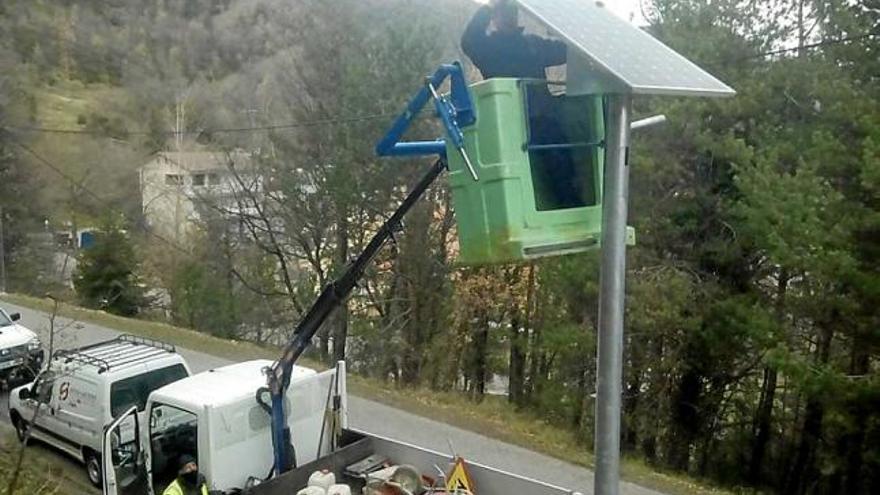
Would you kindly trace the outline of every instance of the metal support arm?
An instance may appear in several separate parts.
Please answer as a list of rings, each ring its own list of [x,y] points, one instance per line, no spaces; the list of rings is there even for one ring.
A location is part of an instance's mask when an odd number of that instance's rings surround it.
[[[409,156],[432,155],[446,156],[446,139],[440,139],[429,141],[401,142],[405,133],[429,100],[433,99],[436,113],[443,125],[446,132],[446,137],[461,154],[474,180],[478,180],[476,172],[464,148],[464,138],[461,128],[471,125],[476,121],[473,105],[461,65],[456,63],[441,65],[434,75],[426,79],[424,86],[410,101],[405,111],[397,118],[389,131],[377,145],[376,152],[379,156]],[[450,96],[442,96],[437,92],[448,77],[451,82]]]
[[[294,364],[311,343],[314,336],[334,310],[341,306],[363,276],[368,266],[384,245],[402,226],[403,218],[446,167],[446,141],[442,139],[414,142],[399,142],[423,107],[433,98],[437,115],[442,121],[447,137],[461,153],[476,181],[476,174],[464,149],[464,140],[461,127],[471,125],[476,121],[473,105],[461,65],[456,62],[441,66],[409,103],[405,111],[397,118],[389,131],[376,147],[378,156],[412,156],[435,155],[440,157],[392,215],[379,229],[362,252],[340,277],[326,285],[297,326],[280,359],[267,369],[267,386],[257,392],[256,400],[271,416],[272,437],[274,452],[274,471],[276,475],[291,469],[295,462],[284,403],[284,395],[289,385]],[[440,96],[437,91],[447,78],[451,79],[450,96]]]
[[[401,229],[404,216],[416,203],[446,167],[445,159],[440,158],[427,172],[392,215],[378,230],[364,250],[345,271],[341,276],[324,287],[319,296],[296,327],[292,339],[284,349],[281,357],[267,372],[268,389],[260,389],[257,395],[258,400],[263,408],[270,412],[272,421],[272,437],[275,455],[275,474],[289,470],[294,464],[293,453],[290,443],[290,430],[286,420],[283,397],[289,385],[294,364],[311,343],[313,337],[333,311],[339,307],[351,293],[376,255],[393,234]],[[266,404],[263,397],[267,391],[271,396],[271,404]]]

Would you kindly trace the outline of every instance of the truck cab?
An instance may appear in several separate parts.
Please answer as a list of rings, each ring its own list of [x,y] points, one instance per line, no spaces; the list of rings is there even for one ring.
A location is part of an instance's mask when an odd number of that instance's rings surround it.
[[[174,479],[177,473],[177,461],[183,455],[192,455],[214,491],[232,491],[269,476],[273,468],[273,462],[270,418],[258,401],[257,393],[265,383],[264,370],[272,365],[271,361],[255,360],[213,369],[167,385],[153,392],[148,399],[144,418],[138,417],[133,407],[116,419],[106,432],[104,441],[105,493],[145,495],[149,493],[161,493]],[[294,369],[287,400],[292,404],[288,418],[296,451],[296,462],[309,463],[329,448],[329,441],[322,445],[321,438],[330,436],[330,431],[322,432],[328,397],[337,395],[333,391],[344,390],[344,373],[341,384],[336,378],[337,368],[321,373],[297,365]],[[140,434],[135,437],[126,435],[125,428],[134,422]]]
[[[122,414],[106,429],[104,437],[104,494],[109,495],[160,495],[176,476],[178,461],[182,455],[194,456],[213,493],[247,493],[255,495],[295,494],[308,486],[310,477],[318,471],[332,472],[337,480],[348,485],[354,493],[394,493],[368,487],[382,482],[371,478],[372,474],[399,465],[423,474],[434,483],[442,485],[445,474],[454,464],[454,457],[348,428],[345,363],[341,362],[335,368],[321,372],[294,365],[289,388],[284,398],[294,451],[295,468],[285,473],[275,473],[270,417],[266,408],[265,373],[272,365],[271,361],[257,360],[217,368],[172,383],[154,391],[148,399],[144,416],[140,417],[134,407]],[[469,467],[472,480],[477,484],[481,495],[504,495],[511,493],[538,495],[574,495],[573,491],[472,463]],[[139,434],[131,435],[132,425]]]

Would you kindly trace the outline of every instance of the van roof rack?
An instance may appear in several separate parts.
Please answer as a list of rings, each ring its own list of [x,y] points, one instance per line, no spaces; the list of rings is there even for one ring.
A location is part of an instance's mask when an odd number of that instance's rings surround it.
[[[73,362],[96,367],[99,374],[120,366],[136,364],[165,354],[177,352],[174,345],[153,339],[128,334],[124,334],[112,339],[69,350],[61,350],[54,353],[53,359],[63,359],[65,363]]]

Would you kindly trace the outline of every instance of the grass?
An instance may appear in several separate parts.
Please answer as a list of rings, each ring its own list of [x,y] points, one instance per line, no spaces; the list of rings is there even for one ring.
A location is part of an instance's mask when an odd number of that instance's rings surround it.
[[[38,103],[37,107],[36,120],[44,127],[50,128],[82,130],[85,126],[79,121],[80,117],[88,117],[94,114],[105,114],[111,117],[121,116],[124,114],[114,110],[108,102],[124,100],[125,93],[122,89],[99,83],[85,85],[78,81],[58,81],[55,85],[39,88],[34,91]]]
[[[458,393],[435,392],[422,388],[399,389],[378,380],[352,375],[349,379],[349,389],[354,395],[386,404],[425,417],[439,421],[538,452],[580,466],[592,468],[594,459],[569,431],[554,425],[533,414],[515,410],[503,398],[489,397],[477,404]],[[280,349],[246,342],[225,340],[194,331],[157,322],[125,318],[67,304],[60,304],[59,315],[79,321],[93,323],[123,332],[161,340],[186,348],[237,361],[253,359],[276,359]],[[699,495],[732,493],[677,474],[660,472],[636,459],[624,459],[622,463],[622,476],[627,481],[673,495]],[[53,301],[16,294],[7,294],[2,299],[14,304],[48,312],[52,311]],[[324,367],[315,362],[302,359],[302,365],[320,369]]]
[[[83,482],[82,468],[73,461],[59,463],[56,455],[39,445],[36,441],[31,441],[25,452],[25,457],[17,488],[14,493],[18,494],[39,495],[51,495],[63,493],[101,493]],[[5,494],[17,461],[20,445],[12,432],[0,431],[0,486]],[[61,487],[65,488],[62,493]]]
[[[132,107],[131,95],[122,88],[103,83],[86,83],[60,79],[51,84],[41,84],[31,89],[34,125],[41,128],[87,132],[83,134],[68,134],[64,132],[36,132],[29,135],[28,145],[41,159],[24,152],[24,157],[32,166],[35,179],[40,184],[39,201],[50,207],[49,216],[56,226],[65,221],[84,227],[94,225],[106,212],[87,212],[88,208],[83,208],[81,193],[74,194],[69,184],[73,181],[113,204],[134,206],[132,192],[136,190],[135,170],[145,161],[140,140],[133,136],[125,137],[125,131],[143,131],[145,124],[142,115]]]

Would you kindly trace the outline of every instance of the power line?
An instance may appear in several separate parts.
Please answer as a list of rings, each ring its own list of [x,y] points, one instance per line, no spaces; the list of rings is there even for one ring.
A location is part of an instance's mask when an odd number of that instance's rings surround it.
[[[818,42],[801,46],[774,50],[752,55],[715,62],[721,64],[745,61],[793,52],[835,45],[865,39],[876,36],[880,33],[872,31],[864,34]]]
[[[168,131],[151,132],[145,131],[135,131],[123,132],[128,136],[163,135],[204,135],[230,133],[237,133],[284,130],[313,127],[343,125],[365,122],[396,117],[398,113],[384,113],[350,117],[320,119],[311,121],[305,121],[249,127],[209,128],[198,130]],[[33,126],[9,126],[8,129],[23,132],[28,132],[58,134],[89,135],[106,136],[106,133],[99,131],[37,127]]]
[[[11,142],[16,146],[26,152],[33,157],[40,163],[51,170],[82,191],[102,205],[112,211],[122,213],[109,202],[93,191],[85,187],[78,181],[49,160],[38,153],[29,146],[12,136]],[[141,224],[140,227],[149,235],[172,248],[188,256],[192,254],[187,250],[174,242],[148,228],[148,226]]]
[[[82,183],[63,171],[60,167],[41,155],[9,133],[5,132],[11,139],[12,143],[32,156],[40,163],[50,169],[73,185],[79,188],[109,210],[125,216],[123,212],[93,191],[82,185]],[[285,292],[272,292],[255,287],[244,278],[245,277],[233,267],[227,270],[248,289],[261,296],[283,296],[291,298],[298,309],[300,304],[295,300],[295,295]],[[147,235],[152,237],[175,250],[191,258],[193,257],[193,253],[178,244],[155,232],[144,223],[144,219],[140,218],[137,222]],[[4,133],[5,129],[0,126],[0,134]]]

